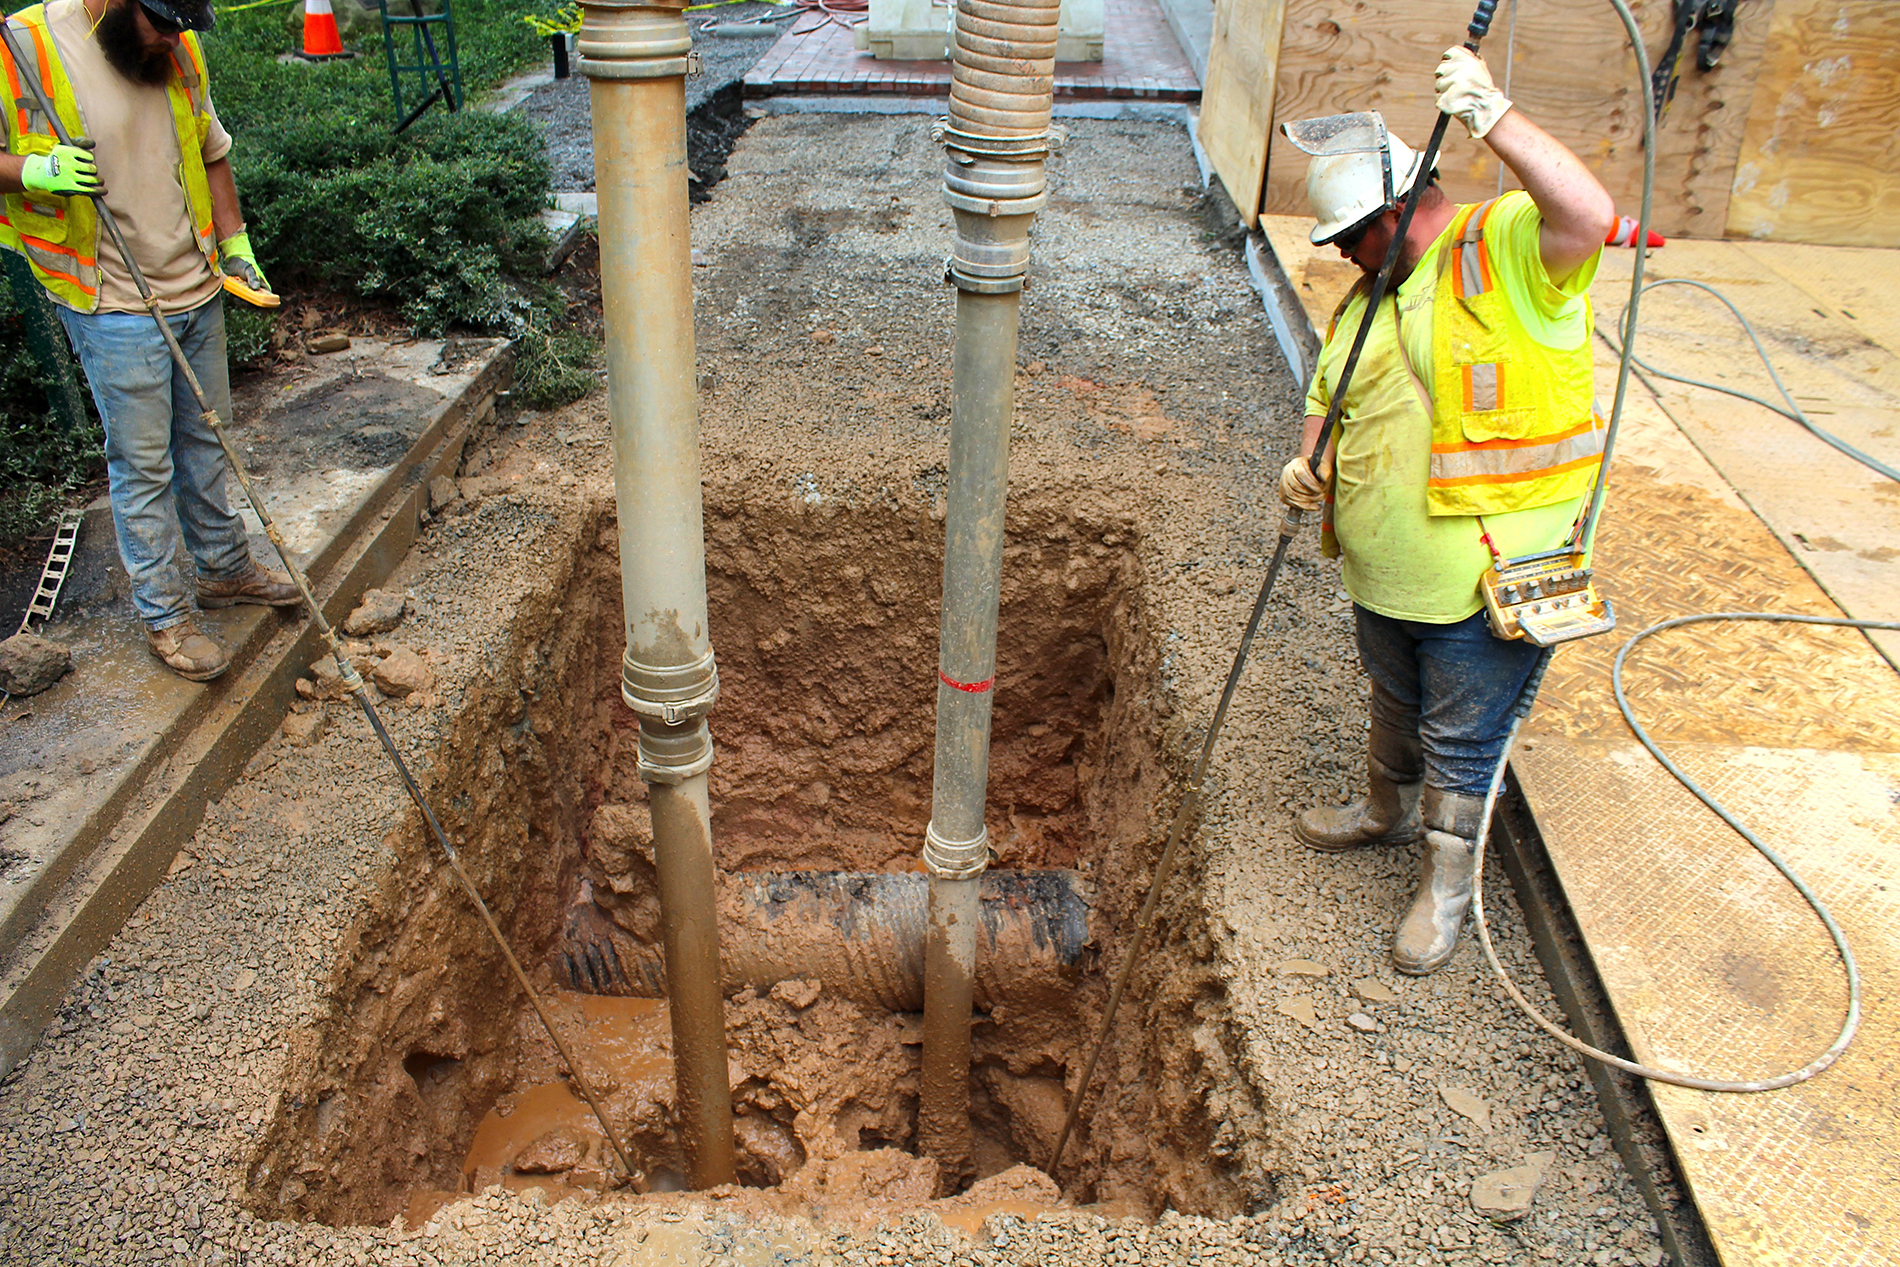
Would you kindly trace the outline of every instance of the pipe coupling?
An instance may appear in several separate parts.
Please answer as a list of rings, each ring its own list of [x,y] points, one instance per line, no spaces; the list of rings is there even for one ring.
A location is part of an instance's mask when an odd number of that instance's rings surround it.
[[[667,726],[681,725],[709,713],[717,701],[719,682],[715,658],[711,648],[695,662],[683,665],[649,665],[635,658],[630,648],[623,656],[621,693],[624,702],[644,720],[651,719]]]
[[[947,880],[970,880],[980,875],[988,868],[990,854],[985,826],[974,839],[959,841],[947,840],[938,834],[933,821],[927,825],[922,855],[927,871],[934,877]]]
[[[671,725],[643,716],[640,721],[638,751],[639,776],[644,782],[675,785],[689,778],[706,772],[712,763],[714,752],[708,724],[704,717],[697,717],[679,725]]]
[[[661,78],[687,75],[692,44],[683,6],[650,0],[632,4],[625,0],[585,0],[585,18],[577,40],[580,73],[594,79],[625,80]]]

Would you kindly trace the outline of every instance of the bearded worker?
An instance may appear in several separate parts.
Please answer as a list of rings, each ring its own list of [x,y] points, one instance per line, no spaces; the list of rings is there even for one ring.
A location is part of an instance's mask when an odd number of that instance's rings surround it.
[[[214,25],[210,0],[55,0],[13,14],[0,53],[8,80],[7,153],[0,156],[0,193],[5,195],[0,245],[22,254],[54,303],[90,384],[104,426],[111,506],[119,551],[151,649],[170,669],[195,682],[217,677],[229,666],[226,650],[196,626],[194,610],[248,603],[290,607],[301,600],[286,575],[261,568],[251,557],[245,526],[226,498],[226,461],[122,259],[100,224],[91,196],[103,197],[214,410],[229,418],[229,389],[221,290],[227,282],[274,305],[247,238],[229,158],[232,141],[213,112],[198,33]],[[36,80],[75,145],[60,145],[27,80]],[[181,538],[194,564],[195,585],[188,588],[176,562]]]
[[[1564,544],[1583,509],[1598,467],[1606,427],[1593,398],[1589,289],[1614,212],[1610,196],[1580,160],[1505,100],[1478,56],[1453,47],[1436,71],[1437,105],[1495,153],[1524,187],[1477,206],[1451,204],[1411,149],[1379,128],[1387,150],[1315,157],[1306,178],[1316,245],[1333,245],[1366,274],[1335,315],[1307,397],[1303,457],[1288,463],[1281,478],[1282,500],[1302,510],[1324,509],[1321,546],[1329,558],[1343,555],[1342,582],[1353,602],[1359,651],[1371,684],[1367,796],[1346,806],[1307,809],[1294,823],[1296,837],[1317,851],[1404,844],[1424,836],[1418,889],[1393,941],[1392,963],[1403,974],[1429,975],[1452,957],[1471,900],[1476,844],[1485,796],[1517,702],[1543,652],[1535,644],[1493,636],[1483,609],[1478,579],[1494,563]],[[1420,178],[1428,182],[1400,248],[1393,284],[1373,322],[1317,480],[1308,465],[1377,271],[1397,230],[1403,197]]]

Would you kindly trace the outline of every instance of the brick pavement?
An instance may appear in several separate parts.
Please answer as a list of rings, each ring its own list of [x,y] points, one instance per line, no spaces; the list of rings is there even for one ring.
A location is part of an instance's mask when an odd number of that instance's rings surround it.
[[[853,30],[830,20],[814,26],[811,17],[804,17],[761,58],[745,77],[744,92],[750,97],[790,94],[872,94],[915,97],[947,95],[950,83],[949,61],[880,61],[856,49]],[[1169,28],[1157,0],[1106,0],[1104,58],[1102,62],[1058,62],[1054,93],[1059,100],[1144,99],[1174,101],[1198,101],[1201,90],[1192,66]]]

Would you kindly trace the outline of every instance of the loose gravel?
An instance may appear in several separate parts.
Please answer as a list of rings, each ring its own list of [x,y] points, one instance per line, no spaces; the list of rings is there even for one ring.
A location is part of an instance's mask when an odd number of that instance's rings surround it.
[[[312,747],[272,740],[211,812],[164,882],[73,989],[34,1055],[0,1086],[0,1263],[602,1263],[975,1264],[1660,1263],[1655,1226],[1617,1159],[1581,1068],[1505,1003],[1469,943],[1438,977],[1414,982],[1390,973],[1384,952],[1416,862],[1407,848],[1318,858],[1291,840],[1287,815],[1315,799],[1344,800],[1361,776],[1365,694],[1335,567],[1298,542],[1218,751],[1203,820],[1166,929],[1219,979],[1191,1041],[1249,1094],[1267,1128],[1236,1140],[1218,1103],[1211,1149],[1251,1193],[1246,1211],[1219,1220],[1171,1210],[1150,1223],[1072,1210],[1034,1221],[998,1214],[973,1241],[925,1215],[841,1225],[680,1195],[557,1205],[492,1188],[449,1206],[426,1227],[334,1227],[262,1221],[250,1213],[254,1147],[333,1004],[325,993],[369,895],[430,863],[361,717],[337,704]],[[1211,710],[1274,535],[1273,479],[1298,434],[1299,404],[1223,222],[1201,195],[1184,133],[1166,124],[1075,121],[1036,235],[1033,284],[1025,297],[1015,463],[1019,475],[1126,508],[1137,524],[1150,631],[1160,642],[1161,743],[1177,781]],[[758,499],[935,497],[944,462],[951,296],[937,284],[949,235],[937,154],[922,119],[788,115],[756,122],[730,158],[730,177],[695,214],[702,405],[709,479],[741,482]],[[531,670],[533,652],[510,640],[509,613],[548,585],[538,565],[609,492],[604,399],[598,394],[559,414],[514,417],[470,451],[477,498],[436,522],[387,587],[408,592],[411,615],[394,636],[425,656],[437,687],[387,708],[397,739],[428,779],[463,707]],[[1529,1218],[1500,1229],[1471,1211],[1472,1179],[1551,1154]],[[1505,960],[1536,1002],[1552,1007],[1507,883],[1492,873],[1488,901]]]

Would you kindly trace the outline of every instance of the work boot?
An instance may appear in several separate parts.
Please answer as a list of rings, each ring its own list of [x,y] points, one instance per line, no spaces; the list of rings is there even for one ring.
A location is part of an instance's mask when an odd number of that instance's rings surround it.
[[[152,652],[169,668],[185,679],[197,682],[213,679],[225,672],[229,665],[228,655],[219,643],[198,630],[193,621],[188,619],[159,631],[146,628],[145,633]]]
[[[1452,957],[1471,901],[1475,876],[1476,849],[1484,798],[1426,788],[1421,796],[1421,815],[1425,830],[1419,885],[1411,906],[1398,929],[1390,956],[1394,967],[1405,975],[1422,976],[1435,972]]]
[[[1419,787],[1423,772],[1422,746],[1417,735],[1404,736],[1375,722],[1369,734],[1367,763],[1368,796],[1344,806],[1318,806],[1305,810],[1295,818],[1294,836],[1317,851],[1336,852],[1366,845],[1406,844],[1416,839],[1419,833]]]
[[[262,568],[253,561],[248,571],[229,578],[213,580],[198,576],[196,586],[198,605],[204,609],[223,608],[238,604],[251,604],[281,607],[301,605],[302,596],[286,573]]]

